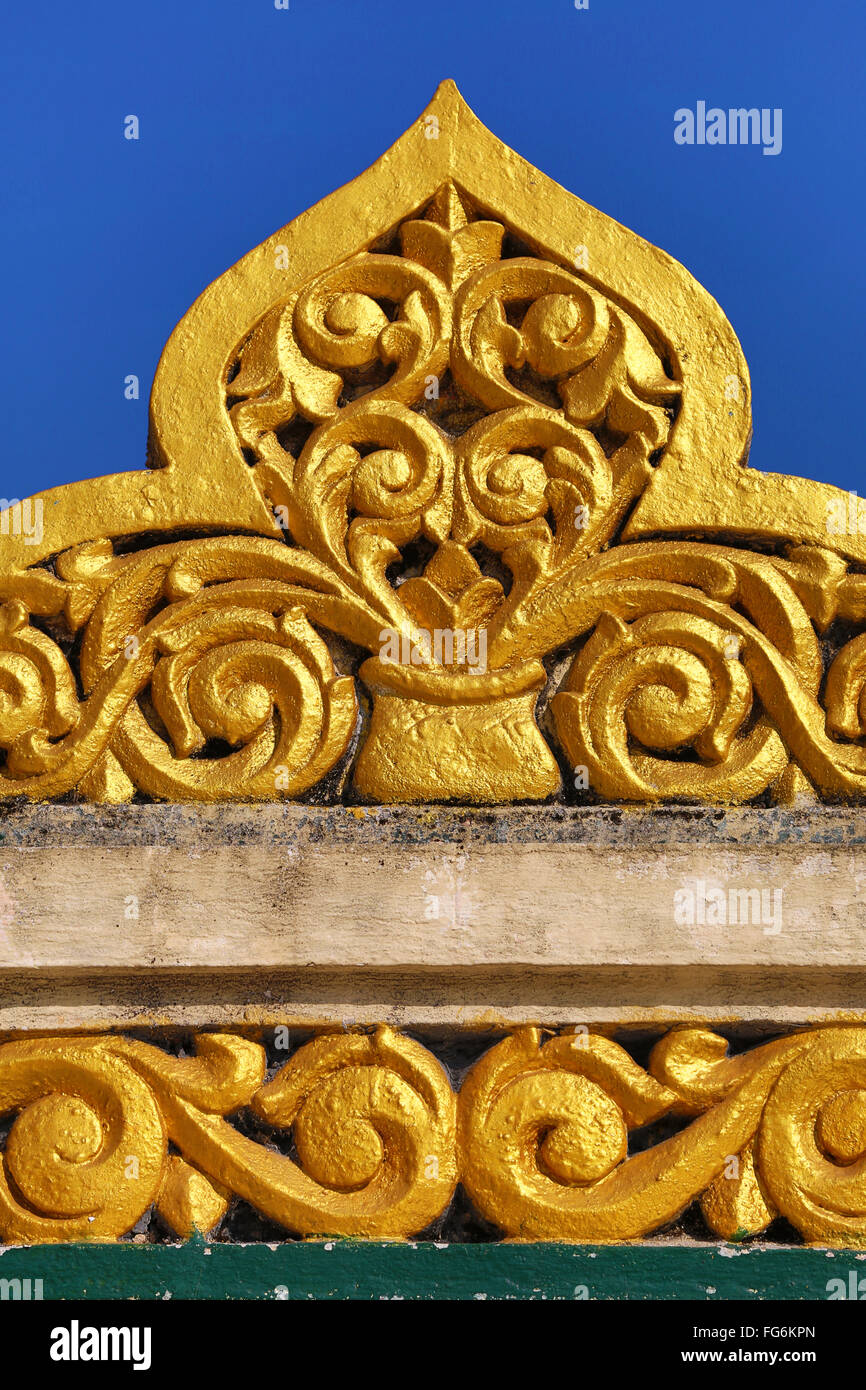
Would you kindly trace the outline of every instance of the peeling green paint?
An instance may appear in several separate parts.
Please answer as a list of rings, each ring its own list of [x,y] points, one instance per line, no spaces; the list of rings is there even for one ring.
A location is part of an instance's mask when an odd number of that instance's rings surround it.
[[[42,1280],[43,1299],[164,1299],[329,1300],[430,1299],[683,1300],[827,1300],[827,1280],[866,1274],[864,1253],[807,1248],[660,1245],[584,1246],[561,1244],[380,1244],[343,1240],[234,1245],[195,1240],[183,1245],[65,1245],[4,1249],[0,1255],[0,1280]]]

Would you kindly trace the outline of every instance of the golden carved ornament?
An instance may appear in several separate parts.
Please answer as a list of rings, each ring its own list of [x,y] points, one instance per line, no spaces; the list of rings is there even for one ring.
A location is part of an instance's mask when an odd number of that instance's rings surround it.
[[[326,793],[376,801],[545,799],[561,792],[561,765],[570,764],[577,787],[607,800],[745,801],[764,793],[862,797],[866,782],[866,534],[829,521],[846,514],[847,496],[825,484],[752,472],[745,466],[751,425],[748,372],[735,335],[716,302],[671,258],[556,185],[486,131],[450,83],[443,83],[427,111],[371,169],[272,236],[206,289],[168,340],[151,397],[150,470],[72,484],[35,498],[40,524],[23,535],[21,508],[0,516],[0,795],[42,798],[276,799],[301,795],[337,769]]]
[[[178,1059],[147,1043],[120,1037],[47,1039],[12,1042],[0,1048],[0,1114],[18,1110],[0,1167],[0,1237],[9,1244],[116,1238],[127,1232],[152,1205],[179,1236],[213,1228],[235,1194],[295,1233],[397,1238],[424,1228],[448,1205],[456,1183],[455,1099],[439,1061],[417,1043],[384,1027],[375,1034],[324,1035],[307,1044],[265,1085],[265,1050],[257,1043],[231,1035],[199,1034],[196,1057]],[[298,1162],[244,1136],[223,1117],[246,1106],[270,1125],[292,1131]],[[181,1155],[167,1153],[170,1140]]]
[[[0,1164],[0,1239],[8,1243],[117,1239],[154,1208],[177,1235],[212,1231],[237,1196],[292,1233],[392,1239],[420,1233],[445,1211],[460,1180],[477,1211],[510,1239],[606,1242],[641,1237],[673,1222],[696,1199],[712,1233],[736,1241],[760,1233],[781,1215],[810,1243],[866,1248],[866,1031],[851,1025],[796,1033],[729,1057],[725,1038],[703,1028],[674,1029],[655,1045],[646,1071],[616,1041],[578,1029],[545,1039],[535,1027],[520,1029],[482,1054],[455,1096],[441,1063],[423,1045],[384,1026],[373,1033],[325,1033],[304,1045],[265,1083],[265,1049],[256,1041],[228,1034],[199,1034],[194,1057],[175,1057],[145,1042],[118,1036],[45,1038],[0,1046],[0,1114],[16,1113]],[[245,1135],[228,1117],[244,1112],[292,1139],[294,1157]],[[669,1136],[654,1141],[646,1126],[667,1119]]]

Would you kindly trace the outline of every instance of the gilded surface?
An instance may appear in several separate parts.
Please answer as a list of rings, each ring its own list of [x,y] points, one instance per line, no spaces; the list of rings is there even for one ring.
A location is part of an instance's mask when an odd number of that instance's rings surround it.
[[[609,1241],[641,1237],[669,1224],[696,1200],[711,1231],[728,1240],[753,1236],[782,1216],[810,1243],[866,1247],[866,1033],[854,1025],[800,1032],[729,1057],[725,1038],[704,1029],[676,1029],[657,1042],[645,1070],[615,1041],[580,1030],[546,1038],[532,1026],[513,1033],[480,1056],[456,1095],[441,1062],[421,1044],[384,1026],[373,1033],[326,1033],[305,1044],[265,1082],[265,1049],[257,1042],[233,1035],[199,1034],[194,1057],[175,1057],[148,1043],[122,1037],[59,1037],[9,1043],[0,1048],[0,1113],[15,1115],[0,1166],[0,1236],[6,1243],[118,1239],[153,1208],[177,1235],[212,1231],[237,1196],[293,1234],[400,1238],[422,1232],[446,1210],[460,1181],[479,1214],[510,1238]],[[282,1137],[281,1147],[248,1137],[234,1121],[245,1113]],[[667,1138],[633,1144],[629,1135],[665,1118]]]
[[[506,801],[581,795],[616,801],[860,798],[866,788],[866,536],[846,524],[847,497],[821,484],[749,472],[750,404],[747,365],[724,313],[682,266],[557,186],[486,132],[447,82],[418,122],[365,174],[275,234],[204,291],[167,343],[151,395],[150,468],[43,493],[0,514],[0,797],[225,801],[344,795],[371,802]],[[658,1041],[646,1067],[604,1035],[521,1028],[482,1054],[458,1088],[429,1049],[389,1028],[316,1036],[266,1079],[265,1048],[247,1036],[200,1034],[192,1057],[123,1036],[43,1037],[0,1046],[0,1112],[11,1124],[0,1162],[0,1239],[10,1243],[121,1239],[152,1211],[179,1237],[216,1230],[238,1198],[291,1234],[403,1238],[430,1230],[461,1186],[476,1213],[507,1239],[605,1241],[639,1238],[672,1224],[696,1201],[710,1231],[728,1240],[760,1234],[781,1216],[811,1243],[866,1246],[866,1034],[854,1025],[800,1032],[729,1057],[725,1038],[704,1029],[678,1029]]]
[[[232,1035],[200,1034],[195,1058],[178,1059],[149,1044],[123,1038],[81,1038],[12,1042],[0,1049],[0,1112],[19,1111],[10,1132],[0,1172],[0,1236],[9,1243],[115,1238],[128,1231],[153,1204],[179,1236],[216,1225],[233,1193],[293,1232],[399,1238],[424,1227],[448,1204],[456,1182],[455,1099],[439,1061],[416,1042],[383,1028],[374,1036],[347,1034],[315,1038],[266,1084],[264,1048]],[[292,1131],[298,1162],[244,1136],[223,1117],[246,1106],[269,1124]],[[169,1156],[169,1140],[181,1153]]]
[[[613,800],[747,801],[761,794],[860,797],[866,784],[866,540],[827,521],[844,510],[845,496],[819,484],[752,473],[744,465],[750,430],[748,375],[736,338],[719,307],[679,264],[550,182],[490,135],[445,82],[427,112],[371,170],[265,242],[208,289],[171,336],[158,370],[151,403],[151,471],[74,484],[37,497],[41,528],[25,536],[14,507],[0,518],[0,795],[39,798],[277,799],[299,795],[334,774],[365,801],[543,799],[560,793],[564,766],[578,791]]]

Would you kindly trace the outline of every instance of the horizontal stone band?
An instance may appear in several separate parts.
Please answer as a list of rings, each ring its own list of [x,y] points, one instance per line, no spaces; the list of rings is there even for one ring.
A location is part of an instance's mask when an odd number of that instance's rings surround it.
[[[0,943],[1,1029],[86,1028],[111,1023],[140,1026],[174,1022],[189,1027],[277,1022],[286,1014],[313,1026],[340,1020],[397,1025],[637,1024],[694,1020],[770,1024],[866,1021],[866,850],[866,811],[843,808],[752,810],[535,808],[445,809],[273,806],[105,808],[57,805],[14,808],[0,818]]]

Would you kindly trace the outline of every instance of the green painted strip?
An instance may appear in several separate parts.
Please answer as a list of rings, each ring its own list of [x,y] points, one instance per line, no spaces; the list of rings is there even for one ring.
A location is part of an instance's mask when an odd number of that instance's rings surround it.
[[[556,1244],[384,1244],[339,1240],[247,1245],[211,1244],[196,1240],[180,1246],[119,1244],[8,1248],[0,1252],[0,1298],[16,1297],[17,1285],[2,1282],[29,1279],[31,1299],[41,1278],[43,1299],[373,1299],[453,1299],[748,1300],[758,1299],[827,1300],[829,1279],[843,1280],[846,1288],[856,1289],[861,1278],[866,1299],[866,1255],[806,1248],[638,1245],[597,1247]]]

